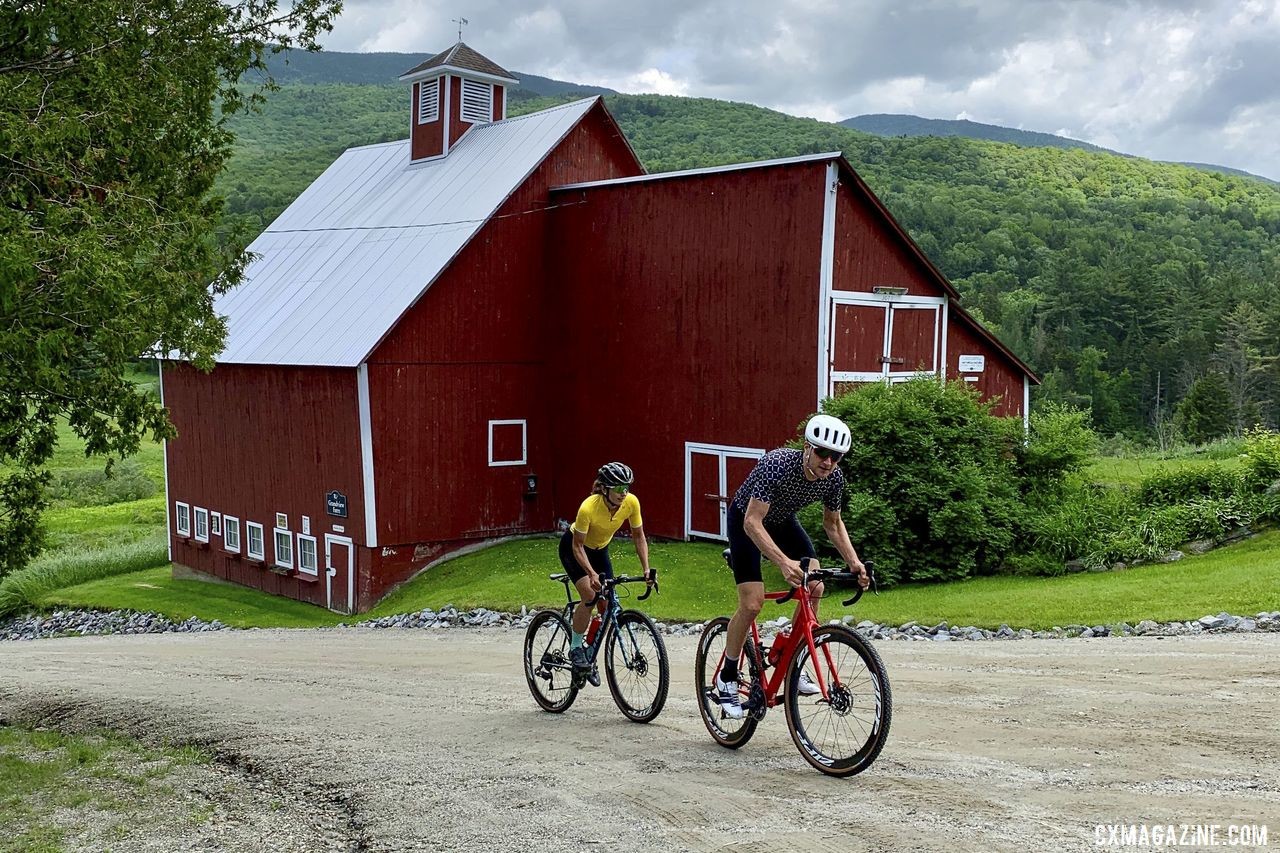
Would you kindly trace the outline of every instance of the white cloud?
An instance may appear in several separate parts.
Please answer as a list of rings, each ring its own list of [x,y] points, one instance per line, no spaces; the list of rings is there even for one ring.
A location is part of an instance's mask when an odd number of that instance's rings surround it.
[[[1072,136],[1139,156],[1216,162],[1280,177],[1280,104],[1275,95],[1275,55],[1280,52],[1280,0],[943,0],[627,0],[474,0],[462,11],[471,21],[462,38],[498,63],[513,70],[619,89],[732,99],[831,121],[869,112],[905,112],[931,117],[953,117]],[[337,50],[388,50],[426,53],[444,49],[456,39],[457,5],[409,0],[350,0],[327,46]]]

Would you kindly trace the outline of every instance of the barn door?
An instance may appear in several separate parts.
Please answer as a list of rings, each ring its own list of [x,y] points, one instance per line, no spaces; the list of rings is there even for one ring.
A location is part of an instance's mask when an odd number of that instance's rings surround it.
[[[688,442],[686,450],[685,538],[703,538],[727,541],[727,511],[734,494],[764,452],[758,449]]]
[[[861,294],[857,296],[833,296],[830,304],[827,362],[829,366],[827,395],[836,395],[854,384],[879,381],[900,381],[923,374],[940,375],[941,349],[944,330],[944,299],[928,297],[899,297],[893,300]]]
[[[354,545],[351,539],[331,534],[325,534],[326,587],[326,604],[328,609],[345,614],[350,614],[354,611],[355,601]]]

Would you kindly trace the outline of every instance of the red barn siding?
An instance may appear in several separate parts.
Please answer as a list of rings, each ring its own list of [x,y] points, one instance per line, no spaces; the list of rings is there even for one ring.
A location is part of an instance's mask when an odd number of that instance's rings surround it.
[[[411,159],[416,160],[432,156],[438,156],[443,152],[445,119],[444,105],[441,101],[438,108],[440,117],[437,121],[422,125],[418,124],[420,81],[412,86],[411,121]],[[438,87],[438,99],[442,99],[444,92],[443,87]]]
[[[241,519],[242,555],[238,559],[223,549],[221,536],[211,534],[208,548],[170,534],[174,562],[228,580],[325,606],[323,535],[338,526],[358,545],[363,542],[363,485],[360,452],[356,373],[353,369],[223,365],[206,375],[185,364],[166,363],[163,372],[164,401],[179,435],[167,447],[168,508],[172,518],[174,502],[182,502]],[[245,560],[246,521],[263,524],[267,564],[274,558],[273,528],[276,513],[286,513],[292,533],[302,532],[301,517],[310,517],[311,534],[318,539],[318,579],[282,578]],[[327,515],[325,494],[334,489],[348,497],[348,518],[342,519]]]
[[[502,120],[505,116],[504,86],[494,84],[493,88],[492,119],[496,121]]]
[[[760,168],[556,193],[551,302],[559,308],[548,333],[564,343],[556,366],[554,454],[561,463],[555,498],[559,513],[567,517],[589,491],[596,467],[612,458],[634,466],[647,529],[656,536],[683,536],[685,441],[742,446],[772,446],[795,435],[795,426],[816,407],[818,309],[826,163],[777,168]]]
[[[556,465],[550,454],[550,387],[546,382],[548,353],[552,338],[545,332],[551,302],[546,279],[549,215],[548,187],[566,183],[636,175],[643,170],[599,105],[553,151],[392,330],[369,359],[373,425],[379,546],[465,541],[550,529],[555,515],[551,497]],[[488,466],[488,421],[526,419],[528,423],[528,462],[520,466]],[[525,498],[524,476],[538,475],[538,497]],[[430,554],[402,570],[410,573],[435,557]]]
[[[833,290],[870,292],[873,287],[883,285],[906,286],[911,296],[943,297],[945,291],[892,229],[888,227],[875,207],[843,179],[838,189],[835,222],[835,248],[833,272]]]
[[[965,375],[978,377],[976,384],[984,399],[1000,398],[992,412],[999,416],[1022,417],[1024,397],[1024,372],[1005,355],[958,319],[953,319],[949,332],[946,375],[948,379],[957,379]],[[959,356],[963,355],[985,355],[985,370],[978,374],[960,374],[957,369]]]

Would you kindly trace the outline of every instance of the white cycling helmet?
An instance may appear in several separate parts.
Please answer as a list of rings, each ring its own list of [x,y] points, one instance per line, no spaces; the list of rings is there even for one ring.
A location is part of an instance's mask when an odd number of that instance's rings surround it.
[[[805,426],[804,435],[806,441],[814,446],[836,451],[842,454],[848,452],[851,446],[851,433],[846,424],[834,416],[819,414],[812,417]]]

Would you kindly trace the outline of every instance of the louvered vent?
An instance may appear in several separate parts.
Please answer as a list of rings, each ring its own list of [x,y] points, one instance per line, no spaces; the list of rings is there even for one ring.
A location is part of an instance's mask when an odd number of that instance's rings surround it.
[[[419,84],[418,124],[423,124],[437,121],[439,117],[439,90],[440,80],[438,78],[430,81],[424,81]]]
[[[493,109],[493,88],[491,84],[462,79],[462,93],[461,116],[462,120],[471,123],[487,123],[492,121]]]

